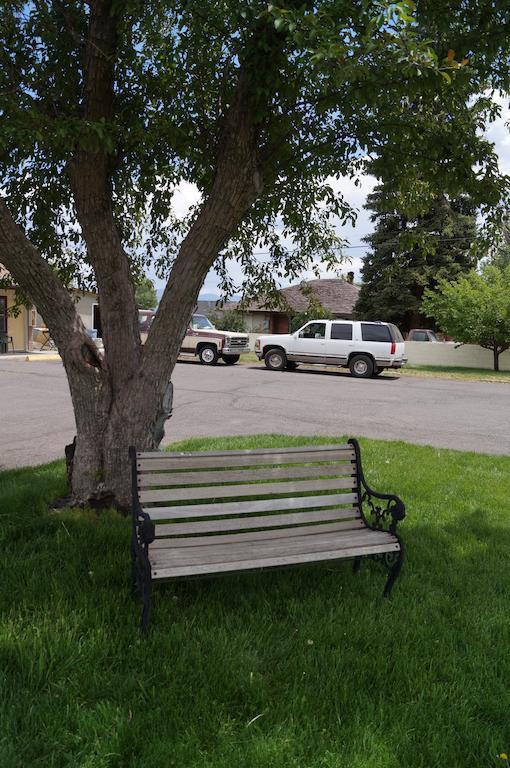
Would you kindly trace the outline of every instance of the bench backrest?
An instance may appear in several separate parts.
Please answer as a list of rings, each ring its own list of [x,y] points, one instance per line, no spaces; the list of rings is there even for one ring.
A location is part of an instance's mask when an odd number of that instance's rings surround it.
[[[353,446],[349,444],[277,449],[186,453],[140,452],[135,454],[138,499],[144,511],[148,512],[155,525],[156,538],[228,536],[235,532],[267,530],[270,538],[287,535],[292,527],[292,535],[311,532],[310,527],[318,526],[313,532],[323,532],[362,526],[358,500],[356,456]]]

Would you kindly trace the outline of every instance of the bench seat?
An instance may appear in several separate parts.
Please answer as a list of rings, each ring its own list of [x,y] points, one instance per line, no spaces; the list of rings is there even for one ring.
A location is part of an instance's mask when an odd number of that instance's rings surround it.
[[[151,585],[154,580],[193,577],[340,560],[351,557],[358,568],[362,556],[381,560],[390,571],[384,592],[388,595],[403,561],[403,545],[396,531],[397,522],[404,518],[404,505],[396,495],[376,493],[368,486],[362,473],[359,445],[353,438],[344,445],[308,446],[295,448],[191,453],[141,452],[131,449],[133,488],[133,534],[132,538],[133,586],[143,600],[142,627],[147,627]]]
[[[188,539],[184,540],[180,546],[151,547],[150,558],[152,578],[167,578],[278,567],[295,564],[334,560],[378,553],[399,551],[399,542],[392,534],[365,529],[347,531],[317,532],[274,538],[260,537],[239,541],[243,534],[227,536],[222,543],[204,543],[196,545]]]

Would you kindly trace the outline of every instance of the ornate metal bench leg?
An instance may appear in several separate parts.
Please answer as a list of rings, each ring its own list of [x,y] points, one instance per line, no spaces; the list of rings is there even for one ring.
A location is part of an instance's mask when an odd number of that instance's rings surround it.
[[[353,573],[356,574],[360,572],[362,558],[360,557],[356,557],[355,559],[354,557],[353,568]]]
[[[138,598],[140,594],[139,586],[138,581],[137,572],[136,551],[132,542],[131,547],[131,593],[134,598]]]
[[[143,634],[147,633],[150,617],[150,604],[152,583],[151,572],[151,567],[149,561],[145,560],[142,564],[141,573],[141,595],[143,606],[142,610],[140,627]]]
[[[389,567],[389,574],[383,593],[384,597],[389,597],[394,583],[400,572],[404,561],[404,551],[403,546],[401,541],[400,543],[401,548],[396,559]]]

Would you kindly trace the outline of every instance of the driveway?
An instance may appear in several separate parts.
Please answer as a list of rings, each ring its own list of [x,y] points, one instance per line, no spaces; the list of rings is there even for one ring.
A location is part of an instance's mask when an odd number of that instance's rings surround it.
[[[174,414],[167,426],[166,443],[193,436],[213,436],[258,433],[357,435],[494,454],[510,454],[510,384],[442,379],[389,376],[370,380],[354,379],[342,372],[299,368],[296,372],[276,373],[257,365],[205,367],[193,362],[180,362],[176,367],[173,380],[175,387]],[[45,462],[63,456],[63,446],[74,436],[74,420],[64,372],[60,362],[24,362],[0,360],[0,467],[12,467]]]

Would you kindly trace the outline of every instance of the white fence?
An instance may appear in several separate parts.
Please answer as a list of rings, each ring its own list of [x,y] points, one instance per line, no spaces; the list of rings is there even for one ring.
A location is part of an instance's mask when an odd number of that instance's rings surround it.
[[[467,368],[493,369],[493,352],[476,345],[465,345],[457,347],[452,343],[410,342],[406,342],[405,347],[409,365],[426,365]],[[500,370],[510,371],[510,351],[501,353],[499,361]]]

